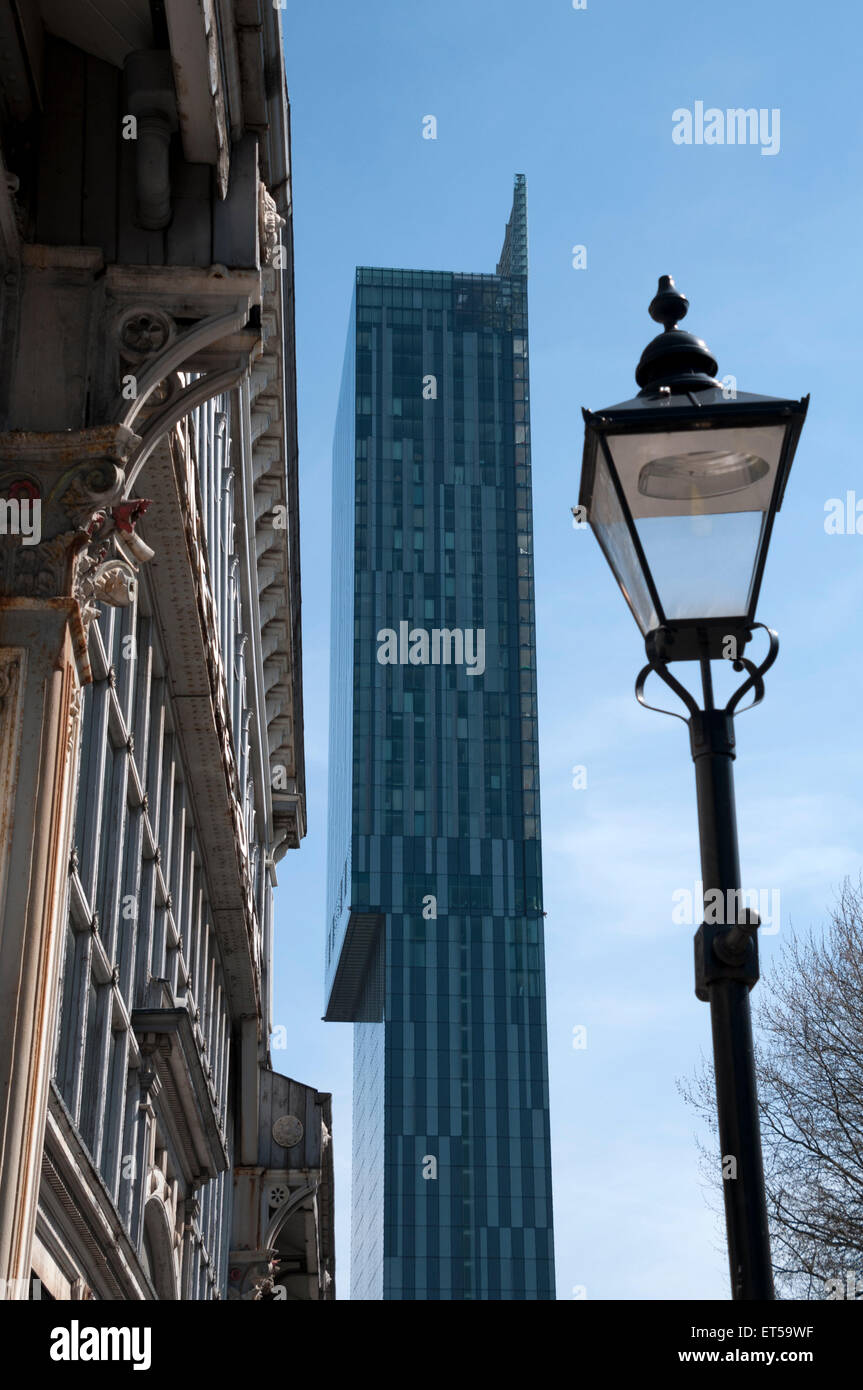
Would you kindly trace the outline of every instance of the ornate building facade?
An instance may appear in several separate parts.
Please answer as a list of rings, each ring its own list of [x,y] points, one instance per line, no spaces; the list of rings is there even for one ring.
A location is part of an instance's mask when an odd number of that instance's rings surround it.
[[[25,1298],[35,1276],[45,1297],[113,1299],[333,1298],[331,1097],[272,1070],[270,1052],[274,890],[278,863],[305,835],[290,136],[278,6],[252,0],[0,0],[0,554],[0,1289],[5,1298]]]

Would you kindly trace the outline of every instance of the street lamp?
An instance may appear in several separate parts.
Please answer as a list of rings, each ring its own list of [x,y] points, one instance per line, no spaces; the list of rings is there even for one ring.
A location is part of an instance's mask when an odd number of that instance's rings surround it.
[[[695,767],[705,916],[695,936],[696,995],[710,1004],[732,1297],[741,1300],[774,1299],[748,991],[758,981],[757,913],[743,911],[733,781],[734,711],[751,692],[750,708],[764,696],[763,676],[778,655],[778,637],[768,628],[769,650],[759,666],[742,654],[757,627],[755,611],[775,515],[780,507],[808,403],[738,392],[729,377],[722,386],[714,377],[718,366],[703,341],[676,326],[690,307],[669,276],[663,276],[648,312],[665,329],[645,348],[636,371],[637,397],[594,414],[584,410],[585,442],[579,500],[645,640],[648,661],[636,681],[636,696],[643,705],[645,680],[653,671],[684,701]],[[748,676],[723,708],[715,708],[711,660],[725,658]],[[699,662],[704,708],[668,668],[675,661]]]

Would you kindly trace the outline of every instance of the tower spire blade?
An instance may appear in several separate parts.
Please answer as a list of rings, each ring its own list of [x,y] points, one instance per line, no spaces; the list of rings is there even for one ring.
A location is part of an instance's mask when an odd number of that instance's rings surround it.
[[[525,174],[516,174],[515,179],[512,209],[507,225],[504,241],[496,270],[498,276],[527,276],[528,268],[527,191]]]

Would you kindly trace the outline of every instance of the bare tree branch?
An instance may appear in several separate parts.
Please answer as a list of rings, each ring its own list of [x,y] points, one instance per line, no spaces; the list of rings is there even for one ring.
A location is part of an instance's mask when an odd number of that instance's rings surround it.
[[[767,1192],[777,1289],[784,1298],[825,1299],[829,1280],[843,1280],[850,1269],[863,1288],[863,880],[845,881],[826,926],[812,938],[791,938],[758,990],[756,1062]],[[722,1179],[716,1144],[715,1090],[712,1064],[704,1059],[695,1076],[678,1086],[687,1103],[706,1121],[715,1143],[712,1149],[697,1141],[712,1208],[722,1212]]]

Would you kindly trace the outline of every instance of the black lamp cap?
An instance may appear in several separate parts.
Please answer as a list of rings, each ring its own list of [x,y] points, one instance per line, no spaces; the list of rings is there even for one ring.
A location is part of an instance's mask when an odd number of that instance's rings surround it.
[[[676,326],[688,313],[689,301],[677,288],[671,276],[663,276],[659,279],[657,292],[649,306],[650,317],[663,325],[664,331],[650,342],[644,350],[635,373],[637,383],[644,393],[653,394],[663,385],[679,391],[699,391],[719,386],[715,375],[719,366],[702,339]]]

